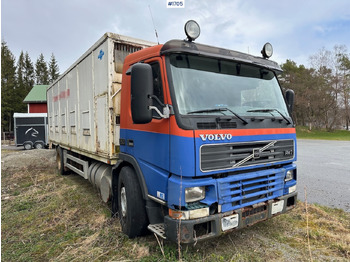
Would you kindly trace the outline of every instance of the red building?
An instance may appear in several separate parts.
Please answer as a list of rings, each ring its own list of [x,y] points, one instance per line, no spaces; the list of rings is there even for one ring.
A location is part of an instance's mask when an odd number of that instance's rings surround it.
[[[27,104],[28,106],[28,113],[47,113],[47,102],[46,91],[49,85],[35,85],[25,98],[23,102]]]

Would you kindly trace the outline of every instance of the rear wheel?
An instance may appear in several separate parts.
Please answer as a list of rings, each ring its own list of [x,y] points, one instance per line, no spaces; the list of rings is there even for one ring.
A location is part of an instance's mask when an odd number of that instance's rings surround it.
[[[44,143],[42,142],[37,142],[37,144],[36,142],[34,146],[35,148],[36,149],[43,149],[44,147]]]
[[[57,147],[56,150],[56,162],[58,170],[60,175],[66,175],[68,170],[65,166],[64,168],[64,166],[63,149],[61,147]]]
[[[131,167],[123,167],[121,171],[119,176],[118,187],[118,214],[122,228],[122,231],[130,238],[143,235],[147,232],[148,220],[146,212],[145,205],[143,198],[142,199],[141,189],[134,171]]]

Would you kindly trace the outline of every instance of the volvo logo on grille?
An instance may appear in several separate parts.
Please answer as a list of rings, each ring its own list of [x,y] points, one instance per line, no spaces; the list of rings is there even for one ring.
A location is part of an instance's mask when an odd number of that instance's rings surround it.
[[[234,165],[233,166],[233,167],[237,167],[243,164],[252,159],[260,158],[262,152],[263,152],[269,148],[275,145],[276,142],[277,144],[277,140],[276,140],[269,143],[263,147],[261,148],[255,148],[253,149],[253,153],[248,156],[240,161]]]
[[[254,148],[253,151],[253,158],[255,159],[260,158],[260,149],[258,148]]]

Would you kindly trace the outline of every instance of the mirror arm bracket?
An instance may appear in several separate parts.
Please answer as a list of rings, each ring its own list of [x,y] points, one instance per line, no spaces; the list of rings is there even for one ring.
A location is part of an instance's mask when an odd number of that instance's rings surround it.
[[[173,115],[173,110],[171,105],[165,105],[163,108],[163,113],[161,113],[159,109],[157,107],[153,106],[148,106],[149,110],[155,110],[162,118],[167,119],[169,118],[172,113]]]
[[[154,99],[163,107],[165,107],[165,104],[162,103],[157,96],[153,95],[149,95],[148,97],[152,99]]]

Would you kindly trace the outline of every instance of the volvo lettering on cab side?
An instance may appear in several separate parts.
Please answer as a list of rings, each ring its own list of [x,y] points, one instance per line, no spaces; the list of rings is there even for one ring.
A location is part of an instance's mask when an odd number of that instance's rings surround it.
[[[230,140],[232,139],[232,135],[230,134],[199,134],[199,135],[203,142],[204,141],[208,140],[211,141],[215,141]]]

